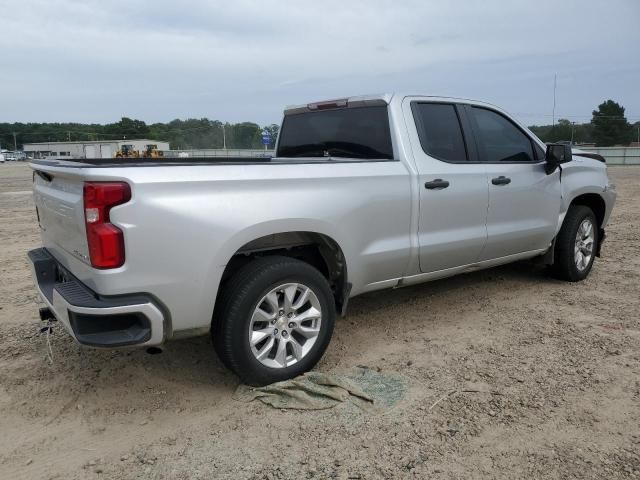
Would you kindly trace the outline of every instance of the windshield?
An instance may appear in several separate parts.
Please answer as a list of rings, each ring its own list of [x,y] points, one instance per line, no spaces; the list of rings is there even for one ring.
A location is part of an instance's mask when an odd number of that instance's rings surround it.
[[[346,108],[293,114],[285,116],[279,138],[276,157],[339,157],[363,159],[393,159],[387,106],[377,106]]]

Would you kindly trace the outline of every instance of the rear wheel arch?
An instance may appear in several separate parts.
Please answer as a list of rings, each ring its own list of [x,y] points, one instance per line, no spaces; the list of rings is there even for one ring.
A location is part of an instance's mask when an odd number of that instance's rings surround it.
[[[316,268],[327,280],[333,293],[337,308],[339,312],[345,309],[349,294],[350,286],[347,280],[347,263],[343,250],[335,239],[323,233],[308,231],[290,231],[275,233],[259,237],[247,242],[236,250],[227,262],[221,278],[219,290],[223,289],[230,278],[243,267],[255,259],[270,256],[282,256],[298,259]]]

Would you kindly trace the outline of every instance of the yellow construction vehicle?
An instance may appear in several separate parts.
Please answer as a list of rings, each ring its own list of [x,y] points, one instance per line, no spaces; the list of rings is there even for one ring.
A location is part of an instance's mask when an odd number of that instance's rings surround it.
[[[164,155],[162,151],[158,149],[158,148],[156,144],[148,144],[150,145],[146,145],[146,148],[143,154],[143,157],[148,158],[162,158]]]
[[[139,158],[140,155],[138,151],[134,149],[133,145],[127,144],[125,144],[121,146],[121,147],[115,154],[115,158]]]

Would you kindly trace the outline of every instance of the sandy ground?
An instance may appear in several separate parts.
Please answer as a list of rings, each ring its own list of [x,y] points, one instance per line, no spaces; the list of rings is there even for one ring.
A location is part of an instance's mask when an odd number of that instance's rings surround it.
[[[40,244],[30,192],[31,173],[25,165],[0,164],[0,478],[210,479],[215,478],[436,478],[640,478],[640,167],[611,167],[619,195],[603,253],[588,280],[574,285],[549,279],[542,268],[523,263],[413,287],[353,299],[348,316],[337,323],[334,338],[318,370],[330,373],[348,372],[359,365],[404,378],[407,393],[392,407],[367,413],[341,406],[331,410],[302,412],[277,410],[259,403],[241,403],[231,399],[238,380],[220,365],[207,337],[170,343],[163,354],[82,350],[59,327],[52,336],[53,365],[47,359],[46,337],[39,334],[38,301],[28,271],[26,252]]]

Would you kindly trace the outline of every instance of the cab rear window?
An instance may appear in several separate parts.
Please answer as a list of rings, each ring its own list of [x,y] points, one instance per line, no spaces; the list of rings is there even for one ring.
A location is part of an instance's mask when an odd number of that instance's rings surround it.
[[[276,157],[337,157],[363,159],[393,159],[387,105],[344,108],[292,114],[285,116],[279,137]]]
[[[468,157],[461,125],[455,108],[453,104],[435,103],[419,103],[413,102],[412,107],[414,118],[418,131],[420,142],[424,152],[438,159],[448,162],[456,162],[467,161]]]

